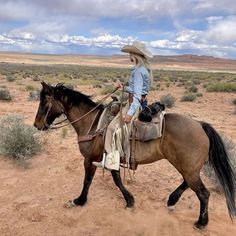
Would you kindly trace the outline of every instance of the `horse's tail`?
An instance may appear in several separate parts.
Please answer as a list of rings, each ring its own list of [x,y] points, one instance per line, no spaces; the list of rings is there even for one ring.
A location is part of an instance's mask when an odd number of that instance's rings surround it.
[[[202,127],[206,133],[210,141],[209,156],[209,162],[210,164],[213,168],[219,181],[222,186],[226,199],[226,201],[230,217],[233,218],[236,216],[235,195],[235,187],[236,179],[228,156],[223,142],[221,137],[211,125],[204,122],[201,122]]]

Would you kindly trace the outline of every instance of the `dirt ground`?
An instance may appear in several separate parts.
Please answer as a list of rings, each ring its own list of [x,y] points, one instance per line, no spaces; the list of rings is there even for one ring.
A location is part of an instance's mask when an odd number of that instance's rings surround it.
[[[53,235],[54,236],[77,235],[146,236],[169,235],[178,236],[200,235],[207,236],[231,236],[236,234],[236,223],[232,223],[228,214],[224,196],[216,192],[210,180],[203,176],[203,180],[211,193],[209,205],[209,225],[202,231],[193,230],[193,223],[197,220],[199,212],[199,203],[194,193],[190,189],[185,192],[173,212],[168,211],[166,204],[169,195],[183,180],[174,167],[164,160],[149,165],[139,166],[135,174],[135,181],[131,182],[127,176],[125,183],[129,191],[134,195],[136,202],[134,211],[125,210],[125,202],[120,192],[113,182],[109,172],[105,172],[104,179],[102,171],[98,170],[90,189],[87,204],[83,207],[79,207],[71,209],[66,209],[62,206],[67,200],[75,198],[79,195],[82,188],[84,174],[83,169],[83,159],[78,147],[75,132],[68,128],[65,138],[62,130],[46,132],[42,133],[45,143],[42,152],[31,159],[27,168],[18,165],[11,160],[2,156],[0,158],[0,236],[16,236],[20,235],[29,236]],[[149,97],[150,101],[158,100],[162,94],[172,93],[177,99],[175,107],[166,111],[182,113],[199,120],[203,120],[210,123],[219,131],[236,142],[236,116],[234,112],[234,106],[231,102],[236,95],[228,93],[206,93],[202,88],[203,97],[198,98],[194,103],[186,103],[180,102],[184,89],[172,86],[162,91],[152,91]],[[27,123],[32,125],[38,106],[38,101],[28,101],[28,93],[24,89],[26,84],[30,84],[40,88],[40,83],[24,79],[24,84],[10,83],[0,78],[0,85],[7,85],[14,98],[12,102],[0,102],[0,116],[9,113],[19,113],[24,115]],[[80,87],[80,91],[91,95],[91,87]],[[94,100],[100,97],[95,95]]]

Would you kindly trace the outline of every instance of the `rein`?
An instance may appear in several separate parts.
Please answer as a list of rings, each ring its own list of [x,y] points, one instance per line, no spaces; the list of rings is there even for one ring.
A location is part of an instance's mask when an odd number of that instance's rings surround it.
[[[51,100],[49,104],[47,112],[44,119],[44,123],[47,128],[52,129],[58,129],[75,123],[81,120],[98,108],[102,103],[104,101],[110,96],[118,90],[118,88],[115,88],[112,92],[102,98],[97,105],[85,114],[80,117],[76,119],[75,120],[63,125],[55,127],[51,127],[46,123],[48,115],[52,107],[52,98],[55,102],[55,100],[52,95],[51,97]],[[67,118],[63,120],[53,125],[59,125],[69,119]],[[95,118],[96,120],[98,113],[98,112],[97,111]],[[64,108],[62,114],[65,114]],[[91,126],[90,125],[89,131],[87,133],[91,130]],[[95,120],[91,123],[93,124]]]

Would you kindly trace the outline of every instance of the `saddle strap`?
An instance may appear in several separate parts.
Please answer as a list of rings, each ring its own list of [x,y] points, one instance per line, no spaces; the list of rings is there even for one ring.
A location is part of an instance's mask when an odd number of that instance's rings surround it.
[[[136,129],[134,125],[132,123],[132,133],[131,148],[130,163],[130,169],[132,170],[136,170],[137,168],[137,164],[135,158],[135,152],[136,142],[135,138],[136,134]]]
[[[78,143],[88,141],[90,141],[98,135],[96,134],[92,134],[94,135],[88,134],[87,135],[79,136],[78,137]]]

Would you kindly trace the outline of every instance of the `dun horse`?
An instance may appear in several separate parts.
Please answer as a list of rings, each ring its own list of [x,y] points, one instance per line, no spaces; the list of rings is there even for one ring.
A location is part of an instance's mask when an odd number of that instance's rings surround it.
[[[218,133],[208,124],[204,122],[199,122],[176,113],[168,113],[165,117],[165,128],[162,142],[155,140],[143,143],[139,143],[140,148],[136,150],[137,164],[145,164],[154,162],[163,159],[167,159],[179,172],[183,177],[183,183],[175,189],[170,195],[166,206],[174,206],[178,201],[185,190],[191,188],[196,194],[200,202],[200,215],[194,227],[201,229],[208,224],[208,202],[210,194],[204,185],[200,177],[200,171],[207,159],[213,167],[218,178],[223,188],[230,217],[232,218],[236,216],[235,197],[235,177],[222,140]],[[40,130],[47,130],[54,120],[62,114],[65,114],[67,118],[72,124],[79,137],[86,135],[89,129],[91,134],[94,134],[100,116],[103,110],[103,106],[98,106],[87,96],[79,92],[69,89],[62,85],[58,85],[54,87],[42,82],[42,89],[40,97],[40,102],[34,125]],[[83,188],[79,197],[70,202],[78,206],[83,206],[87,200],[88,191],[97,168],[91,163],[94,161],[101,161],[103,149],[103,139],[101,135],[97,135],[87,141],[79,142],[80,151],[84,157],[84,164],[85,174]],[[134,207],[134,197],[124,186],[121,179],[119,171],[112,170],[111,174],[115,183],[122,193],[126,201],[128,207]],[[76,122],[72,121],[79,120]]]

